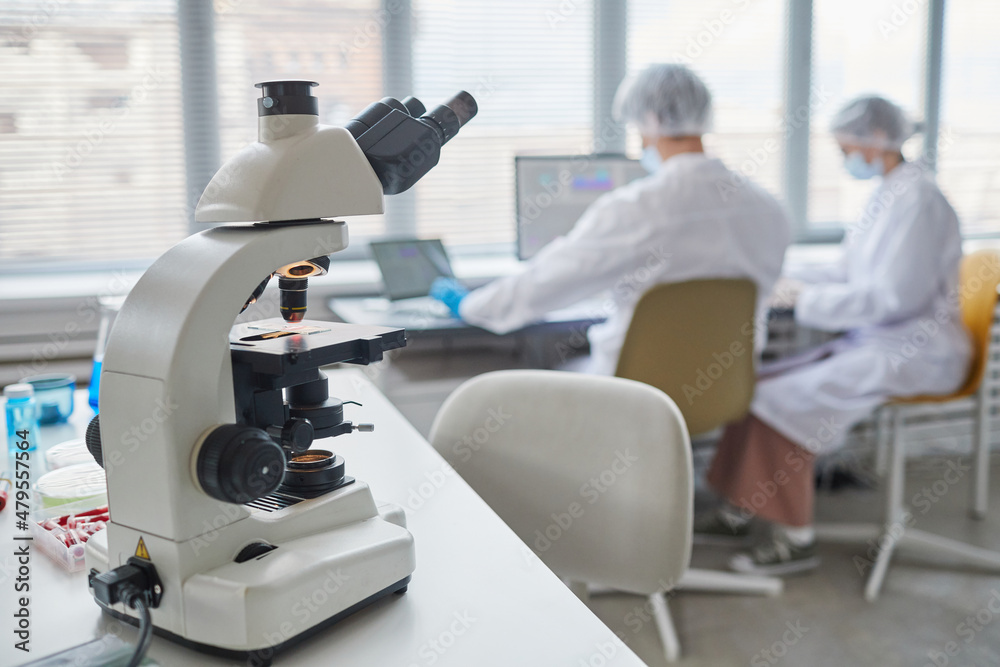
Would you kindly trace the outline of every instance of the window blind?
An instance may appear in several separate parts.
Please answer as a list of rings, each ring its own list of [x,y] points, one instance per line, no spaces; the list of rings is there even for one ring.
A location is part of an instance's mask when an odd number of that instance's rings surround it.
[[[430,107],[462,88],[476,96],[480,114],[444,149],[440,164],[416,185],[416,229],[420,236],[442,238],[451,245],[512,243],[515,236],[514,188],[514,156],[518,154],[587,154],[592,149],[593,85],[593,8],[590,0],[563,1],[413,0],[413,75],[416,94]]]
[[[657,0],[631,0],[629,4],[628,33],[629,72],[637,72],[652,63],[682,62],[690,66],[706,83],[713,95],[714,113],[714,132],[705,139],[707,150],[721,158],[732,169],[748,177],[777,195],[780,191],[783,159],[781,148],[783,113],[784,2],[753,3],[742,0],[706,0],[701,2],[667,3]],[[638,154],[639,138],[632,136],[629,143],[630,152]]]
[[[942,122],[938,148],[939,183],[958,213],[966,234],[995,234],[1000,231],[1000,131],[996,125],[1000,114],[1000,51],[997,47],[996,29],[1000,22],[1000,4],[967,1],[948,2],[945,7],[945,35],[943,69]]]
[[[257,100],[261,93],[253,85],[261,81],[287,79],[308,79],[321,84],[312,91],[319,100],[320,124],[342,125],[370,103],[383,97],[382,46],[386,25],[395,18],[391,12],[383,11],[379,0],[292,0],[278,4],[261,0],[217,0],[215,21],[217,76],[219,90],[221,150],[223,161],[257,138]],[[353,246],[356,238],[381,234],[384,229],[383,215],[352,217],[350,228]]]
[[[873,93],[883,95],[903,107],[910,117],[918,121],[923,119],[922,83],[924,74],[926,35],[926,3],[913,3],[914,11],[900,14],[902,4],[894,0],[814,0],[814,89],[822,94],[814,105],[810,147],[809,215],[811,224],[824,227],[855,221],[873,190],[873,182],[853,179],[843,167],[843,155],[829,131],[831,119],[846,102],[860,94]],[[922,147],[922,137],[918,134],[904,146],[904,154],[911,158],[919,157]]]
[[[177,108],[179,96],[179,60],[175,4],[165,0],[141,2],[81,0],[71,3],[4,2],[0,7],[0,68],[4,82],[4,94],[0,99],[0,269],[50,269],[58,264],[98,262],[111,263],[156,256],[187,233],[182,123]]]

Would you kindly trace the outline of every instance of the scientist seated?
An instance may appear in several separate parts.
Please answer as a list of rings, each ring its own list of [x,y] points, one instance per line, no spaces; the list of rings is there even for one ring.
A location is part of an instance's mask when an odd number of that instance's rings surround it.
[[[845,169],[857,179],[880,179],[857,222],[846,231],[840,259],[832,265],[804,270],[790,276],[801,281],[795,291],[795,321],[808,327],[828,331],[847,331],[846,335],[799,357],[777,363],[782,367],[759,378],[749,417],[726,428],[707,477],[710,484],[726,502],[716,514],[696,520],[695,533],[747,537],[751,518],[770,523],[770,537],[730,563],[735,570],[764,574],[786,574],[814,568],[819,563],[814,552],[814,457],[842,448],[849,430],[892,397],[949,393],[960,387],[966,376],[972,348],[958,309],[959,264],[963,254],[958,216],[921,162],[906,162],[900,150],[914,128],[897,105],[879,96],[864,96],[849,103],[835,116],[831,130],[845,157]],[[913,340],[927,340],[913,356],[904,352]],[[770,484],[776,492],[763,499],[758,491]]]
[[[759,314],[766,312],[768,298],[779,275],[791,232],[786,212],[769,193],[704,152],[701,136],[709,130],[712,113],[710,92],[699,77],[682,64],[656,64],[621,85],[614,100],[617,120],[636,126],[642,138],[642,163],[652,173],[599,198],[590,206],[567,235],[554,240],[531,259],[520,272],[469,292],[450,279],[439,278],[430,292],[465,321],[499,334],[509,332],[541,319],[547,313],[610,290],[611,298],[604,323],[592,326],[588,334],[592,354],[584,371],[612,375],[637,302],[646,291],[658,284],[712,278],[749,278],[757,284]]]

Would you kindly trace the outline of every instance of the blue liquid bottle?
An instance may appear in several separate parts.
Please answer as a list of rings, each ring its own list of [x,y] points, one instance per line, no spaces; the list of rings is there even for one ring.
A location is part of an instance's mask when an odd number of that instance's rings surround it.
[[[29,384],[12,384],[4,388],[4,395],[6,399],[6,414],[8,449],[8,453],[12,458],[17,451],[36,451],[39,425],[37,419],[33,387]],[[28,446],[22,445],[26,441]]]

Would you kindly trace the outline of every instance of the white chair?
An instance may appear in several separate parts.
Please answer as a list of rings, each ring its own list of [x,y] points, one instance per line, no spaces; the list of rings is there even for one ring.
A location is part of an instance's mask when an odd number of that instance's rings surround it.
[[[537,555],[585,601],[588,584],[648,596],[668,662],[679,657],[679,643],[668,609],[666,595],[684,576],[690,560],[693,498],[693,480],[689,435],[678,408],[665,393],[648,385],[625,379],[554,371],[518,370],[487,373],[465,382],[445,401],[432,427],[429,439],[436,449]]]

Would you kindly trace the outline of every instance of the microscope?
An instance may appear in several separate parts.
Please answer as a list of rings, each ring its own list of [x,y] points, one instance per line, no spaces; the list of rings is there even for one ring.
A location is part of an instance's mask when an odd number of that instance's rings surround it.
[[[415,568],[414,544],[401,507],[376,503],[367,484],[346,474],[346,462],[329,448],[313,448],[316,440],[374,428],[346,420],[351,402],[330,397],[322,366],[339,363],[368,364],[407,343],[403,329],[306,320],[307,280],[327,272],[331,254],[348,246],[347,225],[333,217],[382,213],[383,195],[405,192],[438,162],[441,148],[478,112],[474,98],[464,91],[429,112],[415,97],[375,101],[344,127],[320,126],[313,81],[273,81],[258,84],[259,139],[224,164],[204,191],[194,215],[199,223],[226,223],[186,238],[152,264],[126,298],[109,338],[100,381],[100,412],[87,429],[87,445],[107,474],[110,523],[86,544],[86,561],[92,593],[106,613],[141,626],[147,646],[149,629],[180,643],[219,655],[268,665],[273,654],[387,595],[404,592]],[[233,325],[238,315],[257,299],[272,277],[277,277],[280,317]]]

